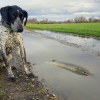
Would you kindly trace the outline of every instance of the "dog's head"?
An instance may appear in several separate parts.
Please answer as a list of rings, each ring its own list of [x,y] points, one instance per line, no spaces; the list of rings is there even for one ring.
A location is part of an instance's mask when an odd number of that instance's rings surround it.
[[[19,7],[15,5],[13,6],[7,6],[0,9],[1,15],[2,16],[2,20],[6,23],[11,26],[12,30],[15,32],[22,32],[23,31],[23,27],[22,26],[24,18],[26,18],[25,22],[24,23],[24,27],[26,25],[28,14],[25,10],[23,10]]]

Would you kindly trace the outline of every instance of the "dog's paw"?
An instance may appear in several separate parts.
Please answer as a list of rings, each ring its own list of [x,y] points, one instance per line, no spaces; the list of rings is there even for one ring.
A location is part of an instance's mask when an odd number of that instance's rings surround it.
[[[12,68],[11,66],[12,70],[16,70],[16,67],[12,66]]]
[[[27,76],[29,77],[33,77],[35,75],[32,73],[28,73]]]
[[[16,78],[14,77],[8,77],[9,81],[15,82],[16,80]]]

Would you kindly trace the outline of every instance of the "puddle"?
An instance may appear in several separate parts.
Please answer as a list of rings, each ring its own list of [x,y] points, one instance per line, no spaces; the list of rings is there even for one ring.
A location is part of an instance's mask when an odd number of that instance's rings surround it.
[[[74,34],[61,33],[57,32],[57,33],[49,31],[43,30],[44,31],[39,30],[35,30],[35,32],[36,32],[50,36],[55,38],[58,39],[68,41],[66,42],[77,44],[82,46],[85,47],[95,50],[100,51],[100,39],[94,39],[90,37],[84,37],[80,36],[79,38],[79,35],[74,35],[76,34],[72,35]]]
[[[58,95],[58,100],[100,100],[100,58],[97,56],[87,51],[82,51],[81,49],[69,46],[66,45],[54,40],[55,39],[50,39],[43,37],[40,35],[36,36],[35,33],[33,31],[34,34],[30,34],[22,33],[24,44],[24,45],[26,52],[27,60],[31,62],[33,65],[34,63],[37,65],[34,65],[34,72],[38,75],[40,80],[43,79],[45,79],[45,83],[48,88],[54,93]],[[64,69],[45,63],[46,59],[47,61],[51,61],[54,59],[62,62],[66,62],[81,66],[82,66],[91,72],[94,76],[85,76],[76,74]],[[87,42],[88,46],[91,46],[91,48],[92,48],[98,51],[100,50],[98,46],[99,45],[100,45],[100,41],[94,40],[92,41],[97,41],[95,42]],[[85,40],[83,39],[82,41],[79,36],[80,44],[81,45],[85,45],[84,43],[80,43]],[[95,43],[96,45],[97,46],[92,47],[92,45]],[[55,32],[55,37],[56,39],[56,35],[60,35],[56,33]],[[46,31],[45,33],[43,32],[42,34],[46,34]],[[87,39],[87,41],[90,41],[90,40]],[[72,43],[74,40],[73,38]],[[65,36],[66,38],[68,37],[66,36]],[[98,42],[97,45],[96,42],[97,42]],[[49,33],[48,35],[50,35]],[[52,37],[54,37],[53,35]],[[62,37],[61,39],[63,39]],[[77,38],[76,40],[78,40]]]

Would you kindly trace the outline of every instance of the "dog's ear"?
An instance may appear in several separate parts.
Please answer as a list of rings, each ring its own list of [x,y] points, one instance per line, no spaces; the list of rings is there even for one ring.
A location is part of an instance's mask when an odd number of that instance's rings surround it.
[[[8,11],[10,8],[10,6],[7,6],[2,8],[1,7],[0,11],[2,18],[4,21],[9,22],[8,15]]]
[[[24,9],[23,11],[24,17],[26,17],[26,21],[25,19],[24,26],[25,26],[27,22],[28,14]]]

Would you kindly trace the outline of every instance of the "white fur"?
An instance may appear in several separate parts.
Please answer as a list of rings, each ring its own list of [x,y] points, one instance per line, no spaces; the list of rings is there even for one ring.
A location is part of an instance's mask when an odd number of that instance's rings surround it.
[[[30,74],[31,73],[27,67],[26,63],[24,58],[26,58],[24,52],[23,44],[23,40],[21,34],[16,32],[10,33],[10,30],[2,25],[0,25],[0,49],[6,57],[8,63],[9,59],[10,61],[12,57],[13,56],[9,55],[7,57],[6,52],[6,47],[12,47],[12,49],[16,49],[14,48],[19,47],[20,48],[20,52],[24,66],[26,73],[26,74]],[[9,77],[14,77],[11,67],[12,66],[7,66],[8,76],[8,77],[11,76]],[[2,49],[1,47],[2,45]]]

